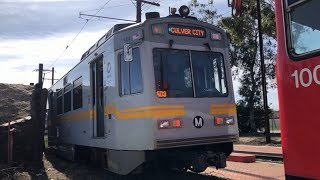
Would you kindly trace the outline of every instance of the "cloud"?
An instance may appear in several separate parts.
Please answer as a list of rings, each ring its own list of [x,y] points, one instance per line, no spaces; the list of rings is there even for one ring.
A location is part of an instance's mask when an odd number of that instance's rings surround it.
[[[73,1],[71,0],[64,1],[60,0],[41,1],[37,0],[29,1],[25,0],[13,1],[0,1],[0,16],[2,20],[0,26],[0,82],[7,83],[19,83],[28,84],[37,80],[37,73],[32,71],[37,68],[39,63],[43,63],[45,68],[50,68],[50,66],[65,49],[68,44],[69,46],[68,50],[54,63],[57,78],[61,77],[79,62],[81,55],[88,49],[118,21],[109,21],[93,19],[89,22],[84,30],[70,46],[71,41],[79,31],[85,21],[78,18],[79,11],[85,11],[90,14],[95,13],[100,6],[105,3],[100,0]],[[118,8],[133,9],[133,4],[131,8],[126,6],[130,3],[126,0],[114,2],[109,6],[118,6],[112,8],[112,12],[108,6],[99,13],[102,15],[107,15],[117,17],[122,17],[118,14],[125,12],[125,16],[129,18],[133,18],[134,11],[120,11],[114,12]],[[93,11],[87,11],[94,9]]]
[[[52,64],[61,53],[74,36],[71,32],[55,38],[51,37],[41,39],[11,40],[0,41],[0,82],[5,83],[19,83],[28,84],[31,82],[36,82],[37,73],[32,71],[38,68],[38,63],[44,63],[44,69],[50,68]],[[74,66],[79,62],[81,55],[95,43],[102,35],[106,33],[106,29],[101,31],[91,32],[84,32],[78,36],[78,37],[65,53],[55,62],[54,66],[56,71],[56,76],[54,77],[60,78]],[[3,60],[1,62],[1,56],[6,57],[12,57],[11,61]],[[46,87],[50,87],[48,83]]]
[[[28,39],[48,37],[70,32],[78,32],[86,20],[79,18],[79,12],[90,9],[97,9],[97,7],[101,6],[101,0],[73,1],[61,1],[7,1],[0,3],[0,16],[2,20],[0,25],[1,33],[0,35],[1,39]],[[90,21],[90,22],[86,28],[87,31],[93,31],[104,28],[107,24],[111,25],[115,21],[99,21],[95,18]],[[100,15],[111,15],[115,17],[121,17],[121,11],[111,13],[110,9],[107,5],[105,9],[101,10]],[[93,15],[97,10],[91,12]]]
[[[63,2],[67,0],[2,0],[1,4],[2,3],[34,3],[49,2]],[[81,2],[81,0],[68,0],[68,1],[77,2]],[[83,1],[85,0],[82,0]]]
[[[32,71],[36,69],[36,66],[34,65],[20,65],[12,68],[15,69],[13,70],[25,72],[26,71]]]
[[[27,84],[37,81],[38,72],[32,71],[38,68],[38,63],[43,63],[45,69],[50,69],[51,65],[66,47],[79,31],[85,22],[85,20],[79,18],[79,11],[90,14],[94,14],[107,0],[0,0],[0,16],[1,20],[0,29],[0,82],[5,83],[20,83]],[[115,24],[122,22],[110,20],[93,18],[88,23],[84,30],[76,39],[68,49],[54,64],[55,70],[55,77],[60,78],[79,62],[81,55],[86,51],[104,34]],[[112,0],[106,7],[99,12],[99,15],[129,19],[135,19],[135,7],[131,4],[130,0]],[[159,11],[162,17],[169,15],[168,7],[174,7],[178,8],[182,5],[187,5],[191,0],[160,0],[161,7],[151,6],[147,5],[143,6],[143,14],[142,19],[145,19],[144,13],[147,11]],[[223,0],[214,0],[214,6],[219,12],[224,13],[232,10],[227,5],[227,1]],[[270,91],[270,102],[277,108],[277,100],[276,91]],[[241,98],[237,92],[240,82],[234,81],[235,96],[237,100]],[[49,87],[51,82],[45,81],[44,87]],[[205,2],[208,0],[200,0]],[[51,77],[51,74],[46,75]]]
[[[12,54],[0,54],[0,61],[5,61],[10,62],[10,60],[18,59],[24,57],[22,55]]]

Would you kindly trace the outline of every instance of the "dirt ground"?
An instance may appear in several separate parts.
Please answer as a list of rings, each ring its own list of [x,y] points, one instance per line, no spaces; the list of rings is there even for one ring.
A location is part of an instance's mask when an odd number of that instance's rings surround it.
[[[43,158],[43,164],[21,164],[11,167],[10,170],[7,166],[7,170],[0,170],[0,179],[12,180],[21,180],[42,179],[99,179],[103,179],[98,177],[103,176],[99,171],[81,164],[72,163],[63,159],[60,159],[51,154],[46,153]]]
[[[31,164],[20,164],[14,165],[10,167],[6,166],[0,166],[0,179],[9,180],[31,180],[35,179],[52,180],[67,180],[71,179],[78,180],[112,180],[121,179],[124,177],[117,176],[100,168],[96,168],[92,166],[87,164],[75,163],[56,157],[53,153],[48,151],[44,154],[43,159],[43,163],[39,165]],[[177,180],[177,179],[190,180],[207,180],[222,179],[214,176],[210,176],[203,174],[197,174],[190,172],[181,172],[169,170],[169,171],[156,170],[150,171],[140,175],[133,175],[125,178],[127,179],[142,180],[168,180],[172,179]]]
[[[26,85],[18,84],[6,84],[0,83],[0,125],[7,122],[9,120],[14,120],[18,119],[23,118],[30,115],[29,110],[30,112],[30,105],[31,95],[33,88],[34,87]]]

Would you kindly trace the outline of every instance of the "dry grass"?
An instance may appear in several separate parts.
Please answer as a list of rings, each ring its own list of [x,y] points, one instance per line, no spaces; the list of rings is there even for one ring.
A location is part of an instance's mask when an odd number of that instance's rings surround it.
[[[25,117],[29,115],[30,115],[30,109],[31,95],[33,88],[34,87],[26,85],[18,84],[4,84],[0,83],[0,124],[2,124],[8,121],[9,120],[14,120]]]
[[[43,160],[41,164],[28,163],[20,164],[15,166],[7,167],[0,165],[0,179],[7,180],[22,180],[45,179],[57,179],[61,180],[76,179],[93,179],[102,180],[103,175],[101,170],[88,167],[86,165],[82,164],[73,163],[62,159],[56,158],[53,154],[47,153],[43,156]]]

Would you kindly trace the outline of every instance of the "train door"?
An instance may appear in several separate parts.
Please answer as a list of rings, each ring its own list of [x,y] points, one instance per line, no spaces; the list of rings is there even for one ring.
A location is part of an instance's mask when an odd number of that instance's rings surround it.
[[[93,117],[94,137],[104,137],[105,132],[104,115],[104,98],[103,93],[104,95],[103,88],[103,56],[102,56],[98,58],[98,59],[91,63],[91,83],[92,91],[91,89],[92,95],[92,101]]]
[[[53,104],[53,91],[51,91],[50,90],[49,95],[47,103],[47,109],[46,126],[48,138],[48,144],[50,147],[51,143],[51,142],[54,136],[53,131],[54,133],[53,128],[56,128],[51,125],[55,124],[51,122],[55,121],[54,120],[54,108],[55,106]]]

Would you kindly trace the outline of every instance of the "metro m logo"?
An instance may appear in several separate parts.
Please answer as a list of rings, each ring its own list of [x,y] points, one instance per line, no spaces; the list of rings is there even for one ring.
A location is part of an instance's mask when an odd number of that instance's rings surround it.
[[[204,121],[202,117],[200,116],[196,116],[193,121],[193,123],[196,128],[200,128],[203,127]]]

